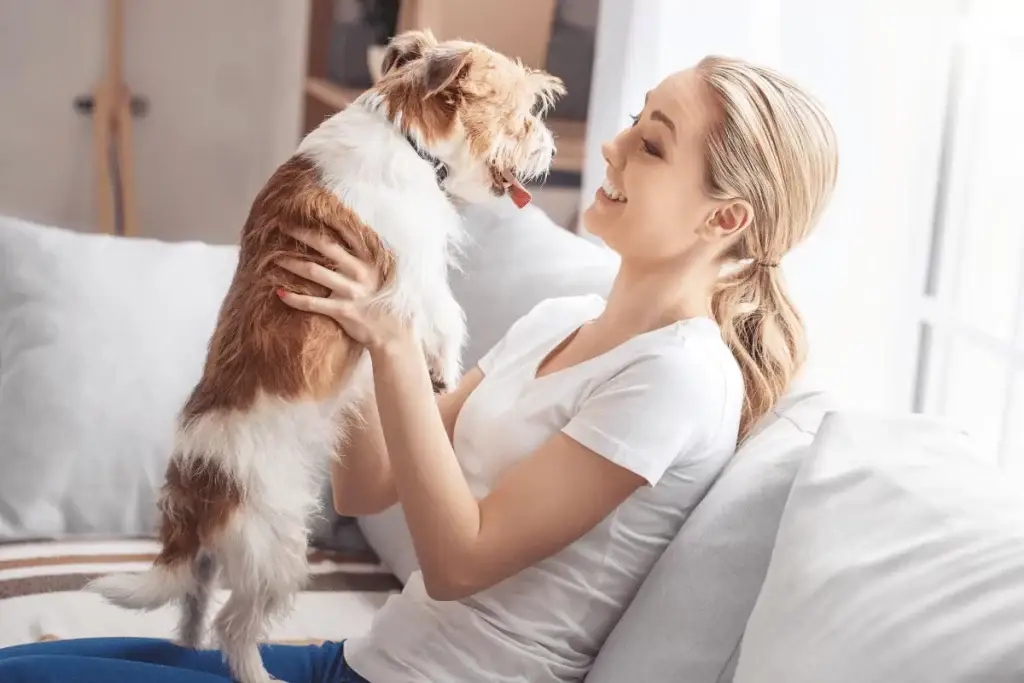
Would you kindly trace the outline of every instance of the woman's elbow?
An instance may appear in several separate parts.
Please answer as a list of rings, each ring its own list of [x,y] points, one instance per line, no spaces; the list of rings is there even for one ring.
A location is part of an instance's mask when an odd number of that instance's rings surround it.
[[[350,495],[335,488],[332,494],[333,509],[338,515],[346,517],[357,517],[373,515],[380,513],[392,506],[398,499],[392,500],[385,496]]]
[[[471,596],[487,587],[486,584],[463,572],[449,571],[429,571],[421,569],[425,589],[428,596],[433,600],[441,602],[457,601]]]
[[[424,574],[424,585],[428,597],[435,601],[442,602],[457,601],[470,596],[476,592],[460,584],[446,580],[433,579],[429,579]]]

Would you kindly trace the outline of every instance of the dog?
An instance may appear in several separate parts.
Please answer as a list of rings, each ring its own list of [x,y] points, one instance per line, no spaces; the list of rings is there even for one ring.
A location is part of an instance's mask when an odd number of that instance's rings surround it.
[[[325,296],[326,290],[274,264],[280,256],[302,257],[332,267],[324,258],[287,234],[289,227],[314,228],[377,269],[383,284],[374,302],[399,314],[419,334],[436,389],[452,388],[458,381],[465,334],[464,314],[449,288],[448,271],[456,266],[464,232],[457,205],[511,199],[521,208],[531,199],[523,184],[548,174],[556,144],[542,117],[565,88],[559,79],[471,41],[437,41],[429,31],[410,31],[393,38],[385,50],[380,81],[304,137],[293,156],[280,166],[256,196],[241,235],[239,261],[210,341],[202,375],[180,412],[174,445],[159,499],[161,551],[147,573],[103,576],[88,586],[117,606],[150,610],[174,601],[182,607],[176,635],[184,646],[200,647],[212,588],[219,580],[231,593],[212,623],[215,638],[233,675],[242,683],[269,682],[257,645],[273,619],[286,615],[307,577],[307,539],[310,519],[318,512],[325,465],[337,455],[360,402],[373,394],[368,353],[328,318],[296,311],[278,300],[278,289]]]

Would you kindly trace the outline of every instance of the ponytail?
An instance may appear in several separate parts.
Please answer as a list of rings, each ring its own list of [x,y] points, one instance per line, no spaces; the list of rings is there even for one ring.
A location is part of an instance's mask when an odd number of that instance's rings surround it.
[[[758,262],[751,262],[721,279],[712,297],[712,314],[722,330],[723,338],[738,361],[744,381],[745,393],[739,429],[739,441],[743,440],[760,418],[772,409],[802,365],[806,354],[805,336],[803,322],[785,291],[778,267]]]
[[[705,145],[706,189],[711,198],[723,200],[742,199],[751,205],[751,221],[727,248],[723,261],[739,267],[719,280],[711,298],[712,313],[741,368],[746,388],[738,438],[745,439],[759,419],[772,409],[802,365],[805,357],[805,336],[802,321],[785,290],[777,264],[780,258],[809,234],[825,206],[836,181],[838,158],[834,133],[820,105],[795,84],[774,71],[739,60],[712,56],[701,60],[697,69],[717,106],[718,118],[708,131]]]

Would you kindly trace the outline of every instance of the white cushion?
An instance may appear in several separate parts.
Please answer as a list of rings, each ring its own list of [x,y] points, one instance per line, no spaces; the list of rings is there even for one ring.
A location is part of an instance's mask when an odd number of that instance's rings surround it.
[[[739,683],[861,683],[879,681],[907,683],[1024,682],[1024,494],[994,467],[973,456],[973,445],[959,430],[918,416],[888,417],[836,413],[827,417],[809,459],[799,474],[782,519],[774,557],[744,639],[735,680]]]
[[[812,389],[809,379],[798,382],[759,423],[665,551],[600,652],[587,679],[587,683],[618,683],[622,681],[685,681],[689,683],[724,683],[731,680],[739,645],[748,618],[756,600],[769,563],[781,514],[797,471],[826,412],[835,406],[827,394]]]
[[[612,251],[575,235],[557,225],[540,209],[530,205],[520,210],[509,201],[489,205],[468,207],[463,212],[470,229],[470,242],[466,248],[462,272],[452,275],[452,290],[466,312],[469,329],[469,340],[463,358],[465,367],[472,367],[507,331],[511,324],[544,298],[590,294],[607,295],[617,270],[618,258]]]
[[[237,259],[235,248],[83,234],[4,218],[0,220],[0,539],[87,534],[137,535],[151,532],[155,523],[154,488],[162,483],[177,412],[200,374],[206,345]]]

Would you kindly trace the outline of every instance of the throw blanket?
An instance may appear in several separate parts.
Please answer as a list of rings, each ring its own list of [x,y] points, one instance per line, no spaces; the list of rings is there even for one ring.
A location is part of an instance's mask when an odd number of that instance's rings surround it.
[[[172,637],[178,613],[173,605],[149,613],[124,610],[104,602],[100,596],[81,590],[89,580],[104,573],[143,571],[154,560],[160,546],[150,539],[120,539],[112,540],[76,540],[0,543],[0,647],[41,640],[109,636]],[[366,631],[374,614],[391,594],[400,590],[402,584],[370,555],[352,556],[319,549],[310,552],[311,581],[297,599],[293,613],[282,623],[275,625],[270,634],[271,641],[300,643],[344,639]],[[226,592],[217,592],[211,614],[223,603]]]

